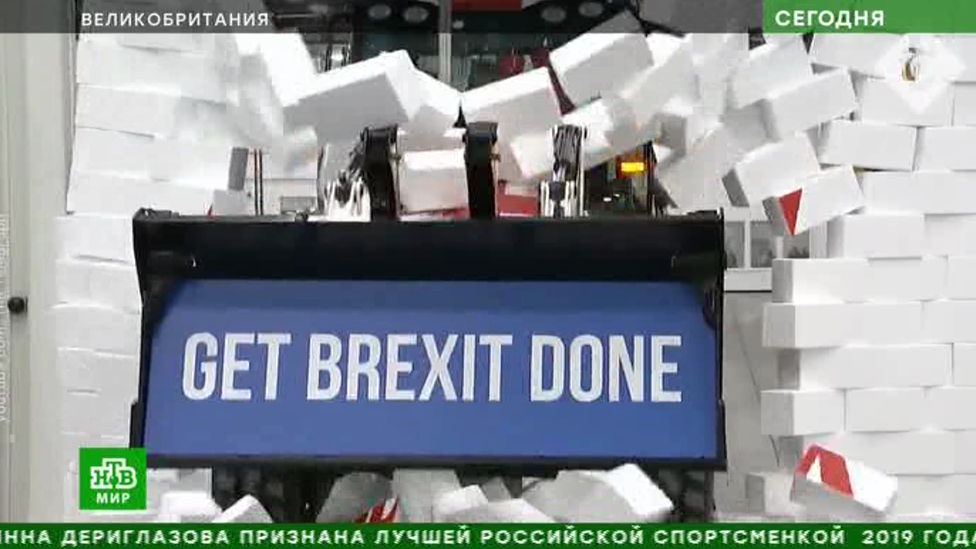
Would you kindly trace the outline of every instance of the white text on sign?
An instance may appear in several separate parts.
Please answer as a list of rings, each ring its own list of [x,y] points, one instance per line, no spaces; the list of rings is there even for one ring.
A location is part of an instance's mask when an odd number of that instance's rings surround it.
[[[448,334],[444,336],[410,333],[378,335],[317,333],[309,335],[307,363],[303,363],[305,398],[310,401],[355,400],[378,401],[502,401],[502,375],[529,375],[529,399],[534,402],[552,402],[569,399],[583,403],[600,401],[619,402],[681,403],[681,390],[665,388],[665,378],[678,374],[678,363],[666,361],[665,350],[682,346],[681,335],[610,335],[605,337],[583,334],[569,338],[540,334],[530,336],[530,367],[525,368],[511,350],[515,341],[512,334]],[[282,363],[282,350],[294,343],[291,333],[226,333],[221,340],[213,333],[201,332],[186,338],[182,382],[185,398],[198,401],[217,397],[224,401],[277,400],[279,371],[294,366]],[[265,356],[262,376],[245,357],[247,347],[260,347]],[[420,360],[407,360],[405,356],[417,356],[419,350]],[[487,385],[475,382],[486,377]]]

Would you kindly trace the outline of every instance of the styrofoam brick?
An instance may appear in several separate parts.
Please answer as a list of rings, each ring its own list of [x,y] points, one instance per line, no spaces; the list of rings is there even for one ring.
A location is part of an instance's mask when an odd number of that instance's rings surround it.
[[[833,165],[845,165],[869,169],[910,171],[913,167],[916,144],[916,128],[870,122],[837,119],[824,124],[819,143],[819,158],[822,163]]]
[[[828,72],[817,74],[791,88],[779,91],[761,101],[766,127],[775,138],[782,139],[800,131],[805,131],[830,120],[850,114],[858,107],[849,72],[845,70],[833,70]]]
[[[924,428],[928,422],[928,417],[925,413],[926,407],[926,394],[924,388],[870,388],[845,391],[845,427],[847,432],[886,432],[909,431]]]
[[[250,494],[245,496],[223,511],[218,516],[213,519],[212,523],[242,523],[246,524],[269,523],[273,522],[270,516],[258,500]]]
[[[930,426],[937,429],[952,430],[976,430],[976,387],[935,387],[927,390],[925,408],[927,410]]]
[[[860,344],[871,345],[894,345],[923,340],[923,303],[917,302],[891,303],[878,302],[874,303],[835,303],[797,304],[777,303],[765,304],[763,324],[764,345],[775,348],[798,349]]]
[[[731,76],[729,87],[730,91],[729,99],[731,108],[740,108],[754,103],[766,97],[796,85],[813,76],[811,65],[802,41],[789,41],[779,44],[765,44],[749,51],[748,57]]]
[[[316,522],[322,523],[349,522],[354,520],[370,507],[387,499],[392,495],[392,486],[390,480],[383,476],[372,473],[357,472],[342,476],[335,482],[328,497],[317,515]]]
[[[923,321],[925,340],[934,343],[976,343],[976,300],[937,300],[923,303]]]
[[[433,502],[433,522],[451,522],[455,515],[462,512],[485,505],[489,502],[479,486],[469,486],[460,489],[442,494]]]
[[[798,181],[821,172],[816,154],[806,134],[798,133],[783,141],[768,144],[747,153],[723,179],[729,198],[733,205],[742,207],[760,203],[768,197],[785,193],[796,188]]]
[[[783,350],[778,353],[779,380],[783,389],[862,389],[876,387],[934,387],[948,384],[952,381],[953,369],[952,346],[941,344],[906,344],[893,346],[848,346],[818,349]]]
[[[953,384],[959,386],[976,387],[976,344],[960,343],[952,345],[953,353],[952,359],[953,369],[953,376],[952,380]]]
[[[781,436],[795,436],[833,432],[843,430],[844,420],[844,397],[842,392],[818,390],[764,390],[761,395],[761,432],[766,435]]]
[[[861,209],[864,204],[863,194],[851,166],[828,168],[822,172],[794,182],[794,190],[776,194],[762,201],[767,217],[771,222],[774,230],[779,235],[792,237],[823,225],[834,219]]]
[[[393,473],[392,488],[394,495],[398,497],[402,503],[407,520],[411,522],[431,522],[434,501],[443,494],[461,489],[459,480],[453,471],[442,470],[398,469]]]
[[[828,225],[828,256],[833,257],[894,258],[907,258],[924,256],[929,247],[926,243],[929,222],[922,215],[912,214],[868,214],[864,215],[848,215],[832,220]]]
[[[552,51],[550,55],[550,61],[553,71],[570,100],[576,105],[583,105],[592,100],[607,93],[614,85],[651,66],[654,63],[651,52],[643,35],[639,33],[588,32],[580,35]],[[626,11],[616,17],[634,17]]]

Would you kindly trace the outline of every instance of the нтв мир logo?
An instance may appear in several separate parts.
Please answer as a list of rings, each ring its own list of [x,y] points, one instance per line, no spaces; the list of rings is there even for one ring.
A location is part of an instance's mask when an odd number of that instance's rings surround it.
[[[144,449],[102,448],[82,448],[80,452],[79,466],[80,478],[79,506],[82,511],[134,511],[146,509],[146,453]]]

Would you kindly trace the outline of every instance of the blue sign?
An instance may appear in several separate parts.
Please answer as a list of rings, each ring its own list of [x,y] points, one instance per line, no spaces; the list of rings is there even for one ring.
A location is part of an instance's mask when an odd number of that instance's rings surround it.
[[[250,456],[257,457],[487,461],[499,459],[559,459],[698,460],[719,458],[717,336],[705,321],[699,296],[690,285],[680,283],[287,281],[211,280],[185,282],[173,292],[152,340],[142,443],[151,454],[173,458]]]

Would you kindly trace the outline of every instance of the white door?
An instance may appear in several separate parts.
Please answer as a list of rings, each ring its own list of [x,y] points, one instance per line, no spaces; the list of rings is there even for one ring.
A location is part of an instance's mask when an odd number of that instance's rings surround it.
[[[63,473],[61,469],[59,377],[55,367],[54,328],[48,314],[54,295],[54,263],[57,248],[56,217],[64,213],[71,138],[73,36],[62,34],[0,34],[0,521],[60,521],[63,515]],[[11,315],[6,306],[10,297],[24,297],[27,310]]]

